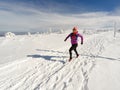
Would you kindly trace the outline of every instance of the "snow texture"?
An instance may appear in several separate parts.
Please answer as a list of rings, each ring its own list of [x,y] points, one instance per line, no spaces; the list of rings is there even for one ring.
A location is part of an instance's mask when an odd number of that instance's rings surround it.
[[[70,40],[64,43],[64,39],[68,33],[60,34],[43,34],[45,35],[40,34],[32,35],[29,32],[28,35],[17,36],[13,39],[14,38],[10,38],[16,36],[12,33],[8,33],[3,37],[0,38],[0,90],[120,90],[120,64],[120,41],[119,32],[116,38],[113,38],[113,33],[109,31],[110,32],[102,32],[94,34],[89,35],[85,34],[84,37],[84,44],[82,45],[81,46],[79,42],[78,52],[80,53],[80,57],[76,59],[75,58],[70,62],[68,62],[69,55],[68,52],[70,46]],[[4,38],[6,37],[11,37],[9,38]],[[80,38],[79,41],[80,43]]]

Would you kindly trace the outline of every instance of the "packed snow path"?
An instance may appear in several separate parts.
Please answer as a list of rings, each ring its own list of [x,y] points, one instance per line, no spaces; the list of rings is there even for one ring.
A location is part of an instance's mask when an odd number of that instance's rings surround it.
[[[96,59],[96,61],[95,65],[96,64],[93,70],[92,69],[92,73],[88,76],[90,77],[88,85],[89,89],[90,90],[120,90],[120,84],[119,86],[120,82],[120,33],[117,33],[117,36],[114,38],[110,36],[112,35],[108,34],[106,39],[107,43],[105,45],[104,43],[104,48],[105,46],[103,53],[102,51],[101,55],[96,56],[95,61]]]
[[[29,37],[29,38],[25,36],[17,37],[14,39],[4,39],[6,40],[1,39],[1,44],[0,48],[6,47],[7,48],[3,48],[7,50],[9,45],[7,44],[11,44],[13,45],[15,44],[18,54],[15,54],[19,57],[14,57],[14,54],[7,53],[9,57],[11,56],[14,61],[11,61],[6,55],[6,58],[2,57],[5,62],[3,61],[0,67],[0,90],[89,90],[88,83],[90,74],[96,64],[96,56],[100,55],[104,50],[105,38],[101,38],[107,33],[104,33],[99,35],[99,34],[88,36],[85,37],[85,41],[83,46],[81,46],[78,48],[81,55],[78,59],[74,59],[70,62],[66,61],[68,60],[68,56],[67,49],[70,45],[64,46],[61,45],[66,45],[66,43],[62,42],[65,38],[65,34],[61,35],[53,35],[37,36]],[[18,49],[16,45],[19,45],[17,44],[21,44]],[[44,37],[44,41],[40,39]],[[9,63],[5,63],[8,59]],[[55,36],[56,37],[58,38],[56,40]],[[24,50],[20,49],[24,48]],[[61,41],[62,43],[59,42]]]

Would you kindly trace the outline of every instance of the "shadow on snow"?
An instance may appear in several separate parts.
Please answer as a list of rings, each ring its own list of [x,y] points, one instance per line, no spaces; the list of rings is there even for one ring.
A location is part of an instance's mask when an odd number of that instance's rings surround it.
[[[120,61],[120,58],[117,59],[108,57],[102,56],[98,56],[90,55],[86,55],[82,54],[81,56],[92,57],[97,58],[101,58],[105,59],[112,60]]]
[[[64,64],[65,62],[66,61],[60,60],[56,60],[52,58],[62,58],[59,56],[57,56],[45,55],[33,54],[35,55],[27,55],[27,57],[38,58],[43,58],[44,60],[56,62],[56,61]]]
[[[48,50],[36,49],[38,51],[50,52],[55,53],[59,53],[64,54],[64,52],[57,51],[53,50]]]

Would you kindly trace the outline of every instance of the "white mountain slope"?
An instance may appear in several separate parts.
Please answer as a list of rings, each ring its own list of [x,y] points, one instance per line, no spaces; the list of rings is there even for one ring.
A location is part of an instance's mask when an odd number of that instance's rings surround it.
[[[68,50],[70,46],[69,40],[66,42],[64,42],[64,38],[65,38],[67,34],[59,34],[41,35],[23,36],[18,36],[11,38],[0,38],[0,90],[119,90],[120,88],[119,84],[120,82],[120,74],[119,70],[120,68],[119,64],[120,56],[120,39],[119,37],[113,38],[112,32],[106,32],[97,34],[89,35],[84,35],[84,45],[79,45],[78,50],[80,54],[80,58],[74,59],[70,62],[67,62],[67,61],[69,57]]]

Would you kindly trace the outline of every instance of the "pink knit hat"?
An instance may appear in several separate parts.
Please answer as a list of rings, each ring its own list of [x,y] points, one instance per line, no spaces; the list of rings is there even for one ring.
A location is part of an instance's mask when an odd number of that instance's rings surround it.
[[[74,27],[73,30],[78,30],[78,28],[76,27]]]

